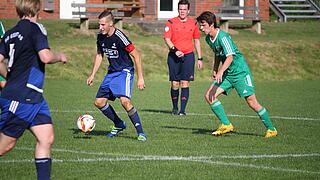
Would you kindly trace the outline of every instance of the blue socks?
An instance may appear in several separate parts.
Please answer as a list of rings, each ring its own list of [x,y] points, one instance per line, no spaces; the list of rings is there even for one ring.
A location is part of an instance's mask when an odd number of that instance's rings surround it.
[[[117,125],[121,123],[122,121],[118,116],[112,107],[109,103],[106,103],[106,105],[100,109],[104,115],[114,122],[115,125]]]
[[[181,88],[181,103],[180,112],[184,113],[185,112],[185,108],[186,108],[189,97],[189,87],[185,88]]]
[[[50,180],[51,163],[51,158],[35,158],[35,162],[37,173],[38,180]]]
[[[138,114],[137,110],[133,107],[127,112],[129,117],[130,118],[132,123],[136,129],[136,130],[138,134],[143,133],[144,133],[143,130],[139,115]]]
[[[178,110],[178,103],[179,93],[179,89],[175,90],[171,88],[170,94],[171,92],[171,97],[172,101],[173,109]]]

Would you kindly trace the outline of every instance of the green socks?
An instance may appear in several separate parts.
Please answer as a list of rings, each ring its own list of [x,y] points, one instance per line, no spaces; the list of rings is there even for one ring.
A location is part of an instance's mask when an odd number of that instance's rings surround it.
[[[258,114],[263,123],[267,129],[274,131],[276,130],[273,126],[268,114],[265,108],[263,107],[259,112],[258,110]]]
[[[225,125],[230,125],[230,121],[228,119],[226,115],[223,107],[220,101],[218,100],[214,102],[213,102],[210,106],[212,110],[224,126]]]
[[[230,125],[230,122],[227,117],[225,113],[224,109],[220,101],[218,100],[214,102],[210,105],[210,106],[212,110],[224,126],[225,125]],[[272,123],[270,119],[266,109],[264,108],[262,108],[259,112],[258,110],[258,114],[263,123],[267,129],[274,131],[276,130],[272,124]]]

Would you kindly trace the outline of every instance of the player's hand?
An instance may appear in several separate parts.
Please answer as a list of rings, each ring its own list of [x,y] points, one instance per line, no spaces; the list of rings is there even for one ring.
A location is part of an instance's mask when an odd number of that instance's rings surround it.
[[[67,63],[67,58],[65,54],[61,53],[60,55],[61,61],[64,65],[65,64]]]
[[[222,82],[222,75],[224,74],[219,71],[216,75],[215,77],[215,81],[218,83]]]
[[[211,75],[212,79],[213,80],[215,81],[216,77],[216,71],[212,71],[212,77]]]
[[[140,90],[144,90],[145,86],[144,79],[142,78],[138,78],[137,85],[138,89]]]
[[[86,82],[88,86],[92,86],[93,84],[94,75],[93,77],[92,75],[88,77],[86,81]]]
[[[184,56],[184,53],[180,51],[176,51],[175,53],[178,58],[179,56],[179,58]]]
[[[203,63],[200,59],[199,61],[198,59],[197,64],[199,70],[202,69],[203,65]]]

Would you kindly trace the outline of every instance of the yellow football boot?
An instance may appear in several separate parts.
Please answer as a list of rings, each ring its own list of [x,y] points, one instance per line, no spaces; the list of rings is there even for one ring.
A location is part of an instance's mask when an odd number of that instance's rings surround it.
[[[212,135],[217,136],[225,133],[232,132],[234,128],[232,124],[230,122],[230,125],[225,125],[221,124],[217,130],[212,133]]]
[[[278,133],[277,130],[271,131],[273,130],[268,129],[266,132],[265,138],[266,137],[267,138],[277,136]]]

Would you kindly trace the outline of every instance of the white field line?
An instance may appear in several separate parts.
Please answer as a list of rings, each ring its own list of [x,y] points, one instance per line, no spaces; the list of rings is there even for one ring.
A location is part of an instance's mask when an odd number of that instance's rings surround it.
[[[218,161],[204,160],[192,160],[190,161],[201,162],[212,164],[219,165],[231,166],[242,167],[254,168],[259,169],[265,169],[278,171],[287,172],[305,173],[312,174],[320,174],[320,172],[310,171],[294,169],[286,169],[273,167],[265,166],[261,166],[250,164],[235,163],[225,162]]]
[[[314,121],[320,121],[320,118],[316,118],[300,117],[294,117],[276,116],[270,116],[270,118],[275,119],[293,120],[297,120]],[[102,113],[99,111],[91,110],[87,111],[89,110],[51,110],[52,113]],[[231,117],[235,117],[254,118],[258,118],[258,116],[256,115],[243,115],[231,114],[227,114],[227,116]],[[212,113],[208,114],[202,113],[189,113],[186,115],[191,116],[213,116],[213,114]],[[139,114],[158,114],[156,115],[162,114],[166,114],[168,113],[158,112],[143,112],[139,111]],[[122,114],[126,114],[126,112],[118,112],[116,113]]]
[[[215,158],[216,160],[217,158],[224,159],[222,158],[231,159],[238,159],[261,158],[277,158],[300,157],[307,157],[320,156],[320,153],[306,154],[296,154],[274,155],[251,155],[229,156],[191,156],[187,157],[177,156],[168,156],[146,155],[120,154],[99,152],[88,152],[71,150],[59,149],[54,149],[51,151],[61,152],[81,154],[92,155],[106,155],[121,156],[123,157],[107,158],[92,158],[70,159],[63,160],[59,159],[53,159],[54,162],[87,162],[110,161],[144,161],[148,160],[169,161],[188,161],[205,163],[228,166],[243,167],[253,168],[260,169],[265,169],[277,171],[288,172],[304,173],[313,174],[320,174],[320,172],[310,171],[295,169],[289,169],[279,168],[267,166],[260,166],[252,164],[247,164],[232,162],[213,161],[209,159]],[[0,160],[0,163],[14,163],[31,162],[35,162],[32,160],[25,159],[23,160]],[[20,147],[15,148],[21,150],[33,150],[32,148]]]
[[[274,155],[265,155],[267,154],[261,155],[247,155],[227,156],[223,155],[217,156],[192,156],[186,157],[194,160],[199,159],[211,159],[215,158],[226,159],[249,159],[270,158],[280,158],[301,157],[311,157],[320,156],[320,153],[314,153],[310,154],[294,154]],[[169,156],[149,155],[145,155],[125,154],[115,153],[95,152],[78,151],[74,150],[58,149],[53,148],[52,151],[55,152],[61,152],[77,154],[95,155],[108,156],[125,156],[130,157],[151,158],[161,158],[165,157],[172,158],[186,158],[182,156]],[[17,147],[14,149],[21,150],[34,151],[34,149],[33,148],[21,147]]]

